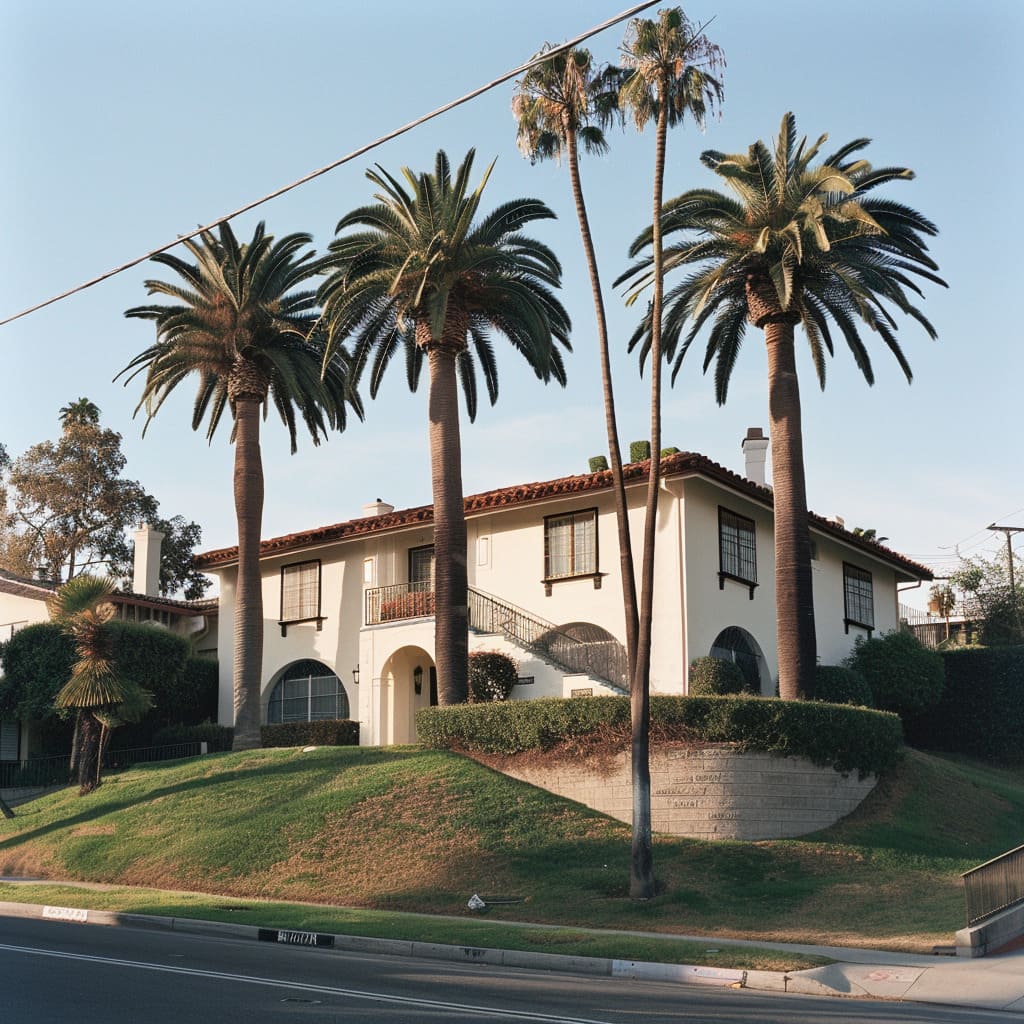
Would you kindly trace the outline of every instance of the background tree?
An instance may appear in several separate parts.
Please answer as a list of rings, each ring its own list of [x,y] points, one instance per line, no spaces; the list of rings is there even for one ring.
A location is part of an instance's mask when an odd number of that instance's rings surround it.
[[[795,117],[784,115],[773,152],[760,140],[743,155],[706,151],[701,161],[723,179],[736,198],[708,189],[689,191],[666,204],[662,222],[666,235],[680,236],[666,252],[665,270],[686,269],[687,277],[669,293],[665,322],[666,355],[674,361],[673,377],[697,334],[711,322],[704,362],[705,371],[714,360],[716,399],[723,405],[748,322],[763,330],[768,354],[768,387],[773,476],[777,630],[780,695],[788,699],[813,694],[816,647],[800,404],[794,342],[796,324],[802,324],[822,388],[825,380],[825,353],[833,350],[832,331],[838,328],[869,385],[874,380],[870,358],[858,331],[858,320],[884,341],[910,381],[911,370],[896,338],[897,322],[888,305],[918,321],[932,338],[935,330],[907,294],[921,294],[915,276],[943,285],[922,237],[936,234],[936,226],[913,210],[871,193],[881,185],[914,177],[909,168],[876,168],[855,155],[870,142],[859,138],[814,165],[826,135],[812,145],[797,138]],[[640,286],[657,272],[649,257],[623,276]],[[649,318],[631,340],[654,357]],[[651,229],[633,243],[633,256],[651,242]]]
[[[519,232],[529,223],[555,216],[539,199],[514,199],[478,219],[480,202],[493,162],[474,191],[469,184],[475,152],[470,150],[452,177],[447,155],[439,150],[433,173],[416,174],[403,167],[404,185],[381,168],[366,175],[378,189],[377,203],[354,210],[340,220],[325,265],[329,273],[319,292],[330,334],[329,354],[341,339],[352,338],[354,373],[361,374],[372,356],[370,395],[375,397],[385,371],[398,350],[404,352],[409,386],[415,392],[424,361],[430,374],[428,407],[435,550],[435,656],[440,704],[466,702],[468,661],[467,556],[457,378],[461,378],[470,420],[476,416],[476,361],[482,368],[491,402],[497,399],[498,380],[491,340],[492,331],[504,336],[543,380],[566,381],[557,341],[569,348],[569,317],[552,291],[561,283],[561,267],[551,249]],[[365,230],[341,234],[354,226]]]
[[[83,572],[104,572],[131,585],[133,545],[127,534],[145,523],[164,524],[166,537],[161,548],[160,589],[165,596],[184,590],[187,598],[201,597],[211,582],[191,568],[192,551],[201,541],[201,527],[178,516],[170,520],[158,518],[159,503],[138,482],[122,477],[126,464],[119,433],[101,426],[99,408],[85,397],[60,409],[61,438],[36,444],[10,465],[0,492],[3,514],[0,524],[0,566],[17,574],[33,578],[39,571],[52,580],[67,580]]]
[[[1021,630],[1019,596],[1012,587],[1009,558],[1006,549],[1001,549],[991,560],[980,556],[962,558],[960,567],[950,575],[949,583],[962,594],[960,606],[965,617],[976,624],[980,641],[987,646],[1024,643],[1024,631]],[[1022,577],[1022,562],[1014,552],[1014,583]]]
[[[929,592],[929,611],[934,607],[935,612],[945,619],[945,640],[950,641],[950,617],[953,613],[956,603],[956,596],[952,587],[947,584],[934,584]]]
[[[649,702],[657,506],[660,489],[661,413],[661,338],[664,276],[661,223],[667,131],[690,117],[702,128],[707,112],[722,100],[722,86],[717,76],[724,63],[722,51],[677,7],[660,11],[657,19],[633,19],[622,48],[622,63],[627,73],[618,98],[623,109],[632,116],[638,131],[652,121],[656,124],[651,244],[651,305],[648,317],[651,365],[650,447],[655,456],[650,461],[641,567],[637,651],[631,683],[633,820],[633,844],[630,891],[633,898],[650,898],[654,893],[650,811]]]
[[[263,628],[262,592],[259,559],[264,491],[259,431],[260,416],[272,402],[289,432],[292,452],[296,451],[297,413],[317,445],[330,429],[344,429],[347,402],[361,415],[359,400],[348,385],[344,351],[337,348],[332,358],[324,360],[323,338],[314,331],[318,318],[314,293],[302,287],[318,270],[308,234],[296,233],[275,241],[260,222],[249,243],[240,244],[226,221],[215,234],[210,231],[184,243],[195,263],[165,252],[152,259],[176,272],[179,282],[146,281],[147,293],[168,296],[173,302],[130,308],[125,316],[154,321],[158,341],[133,359],[122,373],[146,374],[139,407],[146,409],[147,427],[169,394],[187,377],[199,377],[191,427],[196,430],[208,418],[207,436],[211,441],[226,408],[230,411],[234,449],[234,494],[238,534],[238,572],[235,601],[233,682],[235,749],[259,747]]]
[[[604,154],[609,149],[604,130],[619,117],[618,94],[624,76],[619,68],[596,65],[589,50],[579,48],[554,54],[550,59],[530,69],[518,83],[511,107],[518,124],[518,147],[533,162],[549,159],[566,160],[594,302],[609,457],[615,505],[623,597],[629,679],[635,670],[639,613],[611,367],[607,321],[602,284],[579,169],[579,144],[587,153]]]

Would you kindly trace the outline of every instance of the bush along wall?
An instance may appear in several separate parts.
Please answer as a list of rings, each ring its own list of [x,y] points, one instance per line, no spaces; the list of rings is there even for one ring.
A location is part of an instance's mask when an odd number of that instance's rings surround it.
[[[913,746],[962,754],[999,763],[1024,764],[1024,646],[999,647],[955,650],[942,653],[945,664],[945,688],[939,703],[924,715],[908,718],[906,722],[908,740]]]
[[[741,696],[670,697],[651,697],[652,734],[657,738],[733,744],[738,749],[805,758],[816,764],[845,772],[856,770],[860,775],[881,774],[898,762],[902,749],[902,726],[897,715],[863,708],[820,702],[784,701]],[[557,743],[590,735],[612,736],[628,743],[630,715],[627,697],[559,698],[487,704],[425,708],[416,713],[420,742],[438,748],[508,754],[554,747]]]
[[[264,725],[261,728],[262,747],[284,747],[314,745],[329,746],[359,745],[359,722],[345,719],[330,719],[332,720],[305,721]]]

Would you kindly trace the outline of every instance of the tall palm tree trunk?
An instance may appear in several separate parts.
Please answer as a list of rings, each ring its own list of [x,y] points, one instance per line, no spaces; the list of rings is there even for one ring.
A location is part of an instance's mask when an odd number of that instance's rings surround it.
[[[794,323],[778,319],[763,324],[768,355],[769,410],[773,475],[776,599],[780,696],[785,700],[811,697],[817,656],[812,585],[811,554],[802,445],[801,412],[794,346]]]
[[[649,755],[650,709],[650,686],[656,533],[661,461],[661,328],[664,282],[661,220],[667,129],[667,73],[663,73],[659,93],[654,176],[652,238],[654,273],[651,318],[651,423],[650,436],[651,454],[644,524],[637,659],[631,683],[631,755],[633,810],[630,892],[631,898],[648,899],[655,894],[651,816],[651,785]]]
[[[238,529],[238,571],[235,600],[234,639],[234,729],[233,750],[258,748],[261,744],[260,729],[260,711],[263,635],[262,585],[259,556],[264,498],[264,481],[259,436],[260,400],[252,395],[240,395],[235,401],[234,499]]]
[[[428,407],[434,522],[435,566],[435,658],[438,680],[438,700],[441,705],[464,703],[468,695],[468,611],[467,542],[461,468],[461,450],[456,369],[456,351],[448,344],[432,344],[427,348],[430,385]]]
[[[597,324],[602,386],[617,527],[625,623],[628,680],[632,680],[636,665],[638,622],[637,594],[626,498],[610,361],[608,330],[602,287],[579,172],[577,135],[566,116],[562,123],[568,151],[568,161],[571,183],[591,285]]]

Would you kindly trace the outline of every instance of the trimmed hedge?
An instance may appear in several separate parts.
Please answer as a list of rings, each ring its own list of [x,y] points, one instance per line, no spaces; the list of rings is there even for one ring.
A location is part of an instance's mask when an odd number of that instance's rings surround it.
[[[963,754],[998,763],[1024,764],[1024,646],[1004,646],[1000,647],[953,650],[942,653],[946,674],[945,689],[940,702],[925,714],[909,718],[906,723],[909,740],[914,746]]]
[[[206,742],[210,753],[231,751],[233,743],[233,728],[209,721],[198,724],[170,726],[156,732],[152,738],[152,745],[159,746],[193,742]]]
[[[261,729],[262,747],[285,747],[315,745],[322,746],[334,746],[359,745],[359,722],[347,719],[334,719],[306,722],[297,722],[263,725]]]
[[[883,773],[898,761],[902,747],[902,725],[896,715],[855,707],[817,702],[785,701],[747,696],[651,697],[651,730],[671,739],[735,744],[737,749],[803,757],[816,764],[842,771],[857,771],[861,776]],[[610,732],[628,742],[630,715],[629,697],[551,698],[490,704],[424,708],[415,716],[421,743],[440,748],[508,754],[537,749],[549,749],[561,741]]]

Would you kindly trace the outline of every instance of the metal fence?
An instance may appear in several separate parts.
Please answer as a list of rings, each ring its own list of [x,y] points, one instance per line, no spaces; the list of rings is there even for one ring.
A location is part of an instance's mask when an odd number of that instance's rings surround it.
[[[32,758],[16,761],[0,762],[0,790],[44,787],[66,785],[71,781],[70,754],[48,757]],[[109,771],[129,767],[133,765],[171,760],[199,755],[203,745],[197,741],[162,746],[105,751],[102,768]]]
[[[1024,902],[1024,845],[970,870],[962,875],[964,882],[968,925],[972,926],[1005,909]]]

